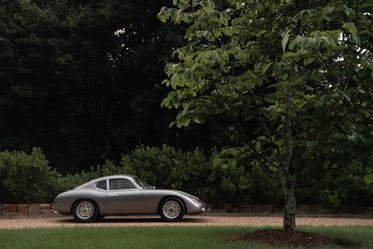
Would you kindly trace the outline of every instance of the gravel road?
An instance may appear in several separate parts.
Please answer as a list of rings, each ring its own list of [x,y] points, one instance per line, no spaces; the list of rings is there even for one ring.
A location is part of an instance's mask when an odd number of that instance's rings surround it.
[[[29,217],[25,216],[15,217],[0,216],[0,229],[40,228],[59,227],[72,227],[76,226],[85,227],[123,226],[230,226],[234,225],[243,226],[253,226],[257,227],[270,226],[282,226],[282,217],[278,216],[220,216],[200,215],[196,216],[185,216],[182,222],[172,223],[162,222],[158,216],[134,216],[112,217],[108,217],[99,222],[86,224],[75,223],[72,216],[52,216],[48,217],[42,216]],[[306,217],[296,217],[296,225],[325,226],[345,226],[350,225],[373,226],[373,218],[352,218]]]

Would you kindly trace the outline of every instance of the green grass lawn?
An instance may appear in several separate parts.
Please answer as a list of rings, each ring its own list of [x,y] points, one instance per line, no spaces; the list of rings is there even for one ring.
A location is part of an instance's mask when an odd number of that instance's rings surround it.
[[[205,226],[203,227],[85,227],[63,228],[27,229],[5,230],[0,230],[0,249],[13,249],[20,248],[24,249],[33,248],[37,249],[46,248],[50,249],[59,248],[82,248],[86,249],[93,248],[107,249],[140,248],[148,249],[151,248],[209,248],[214,249],[225,248],[253,248],[257,249],[264,248],[275,248],[270,246],[247,243],[225,242],[224,238],[231,235],[239,235],[259,229],[252,227],[241,227],[237,226],[223,227],[209,227]],[[364,249],[369,248],[373,249],[373,226],[329,227],[306,227],[298,226],[299,231],[317,232],[330,237],[335,237],[353,240],[362,243]]]

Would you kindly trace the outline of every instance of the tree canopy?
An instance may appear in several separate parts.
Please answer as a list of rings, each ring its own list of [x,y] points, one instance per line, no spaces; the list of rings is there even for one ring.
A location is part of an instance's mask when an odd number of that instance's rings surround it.
[[[166,94],[165,88],[160,84],[164,76],[163,68],[173,49],[183,45],[183,28],[168,24],[163,24],[156,18],[161,6],[170,4],[168,0],[152,1],[135,0],[131,1],[107,0],[102,1],[18,0],[4,0],[0,5],[0,150],[19,150],[30,151],[34,146],[41,147],[56,168],[63,172],[78,171],[105,161],[106,159],[119,160],[121,154],[130,151],[139,145],[160,146],[165,143],[190,150],[196,146],[194,137],[204,137],[197,146],[210,147],[209,131],[205,128],[177,130],[167,128],[173,113],[160,107],[160,103]]]
[[[225,153],[232,158],[245,158],[251,160],[252,164],[259,165],[281,183],[285,206],[284,217],[284,229],[296,230],[295,221],[296,203],[294,192],[296,186],[312,185],[329,172],[356,163],[367,164],[372,148],[372,105],[372,19],[371,12],[373,5],[371,1],[309,1],[229,0],[229,6],[210,0],[199,1],[174,0],[174,8],[163,7],[159,15],[160,20],[189,24],[184,38],[189,42],[174,52],[174,60],[165,67],[168,77],[163,83],[172,89],[162,103],[165,107],[180,109],[173,125],[181,127],[196,123],[203,123],[218,118],[225,120],[225,132],[229,134],[231,142]]]

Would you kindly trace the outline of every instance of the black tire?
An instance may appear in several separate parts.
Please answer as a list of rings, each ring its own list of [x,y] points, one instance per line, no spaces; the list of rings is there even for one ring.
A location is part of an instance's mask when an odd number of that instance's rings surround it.
[[[75,202],[73,206],[72,211],[74,217],[77,222],[84,223],[94,222],[98,216],[99,214],[98,206],[97,205],[94,201],[90,200],[80,200],[76,202]]]
[[[179,198],[173,197],[169,197],[162,200],[159,206],[159,213],[162,219],[163,220],[169,222],[175,222],[180,221],[183,217],[185,212],[185,208],[183,203]]]

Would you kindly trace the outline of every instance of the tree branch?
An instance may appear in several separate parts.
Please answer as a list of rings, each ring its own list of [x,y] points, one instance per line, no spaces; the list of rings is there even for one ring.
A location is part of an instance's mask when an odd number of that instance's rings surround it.
[[[322,178],[326,176],[329,172],[343,169],[348,167],[348,164],[345,165],[340,167],[334,168],[330,168],[323,170],[320,171],[311,176],[305,180],[301,181],[296,183],[296,186],[306,188],[311,187],[317,184]],[[319,180],[315,182],[312,181],[315,179]],[[310,184],[306,184],[306,183],[311,182]]]

